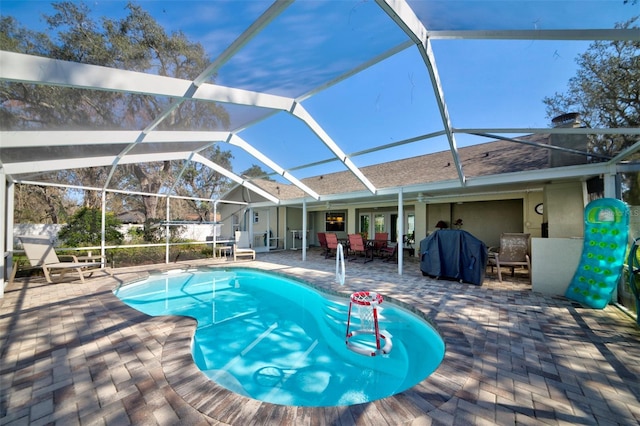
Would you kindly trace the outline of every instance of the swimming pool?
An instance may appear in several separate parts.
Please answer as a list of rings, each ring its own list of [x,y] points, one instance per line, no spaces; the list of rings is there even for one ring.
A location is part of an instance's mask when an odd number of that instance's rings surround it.
[[[252,269],[205,269],[176,272],[152,276],[147,280],[120,287],[115,291],[116,296],[135,309],[150,315],[181,315],[195,318],[198,323],[192,345],[193,360],[206,376],[233,392],[252,398],[276,404],[314,407],[350,405],[372,401],[402,392],[420,382],[437,368],[444,356],[444,344],[438,333],[426,322],[408,311],[384,301],[378,314],[380,326],[393,340],[393,348],[389,354],[377,356],[364,356],[349,349],[345,343],[349,299],[329,296],[293,279]]]

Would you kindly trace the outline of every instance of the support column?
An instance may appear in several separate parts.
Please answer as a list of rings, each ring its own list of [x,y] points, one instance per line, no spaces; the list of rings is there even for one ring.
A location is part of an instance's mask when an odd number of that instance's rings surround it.
[[[166,223],[165,230],[166,234],[165,257],[165,263],[168,264],[170,263],[170,207],[170,198],[168,195],[166,198]]]
[[[618,178],[616,166],[612,165],[609,172],[604,175],[604,197],[609,198],[615,198],[620,199],[621,197],[620,191],[618,183]]]
[[[398,215],[397,238],[397,246],[398,268],[398,274],[401,275],[403,274],[403,246],[404,224],[404,219],[403,196],[403,190],[401,187],[398,196]]]
[[[217,235],[218,224],[217,217],[217,209],[218,201],[220,200],[217,200],[213,202],[213,221],[214,223],[213,228],[212,249],[212,258],[216,258]]]
[[[254,211],[253,207],[249,206],[249,222],[247,231],[249,232],[249,246],[255,250],[254,238],[253,233],[254,235]]]
[[[306,199],[303,199],[302,212],[302,261],[306,261],[307,241],[307,208]]]
[[[9,226],[7,214],[11,204],[11,209],[13,209],[13,202],[9,203],[8,196],[6,175],[3,170],[0,170],[0,200],[3,200],[4,208],[0,208],[0,252],[2,255],[0,258],[0,298],[3,298],[5,285],[6,285],[11,274],[12,262],[12,252],[13,244],[9,244],[9,234],[13,233],[8,231]]]
[[[106,251],[105,247],[106,243],[106,191],[102,189],[101,198],[101,257],[103,262],[106,257]],[[101,266],[105,267],[108,265],[104,264]]]

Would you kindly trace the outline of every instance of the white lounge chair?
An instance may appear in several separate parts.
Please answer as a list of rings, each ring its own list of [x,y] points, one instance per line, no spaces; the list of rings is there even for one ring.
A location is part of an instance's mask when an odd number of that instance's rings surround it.
[[[61,262],[57,255],[53,246],[48,237],[36,236],[20,236],[19,239],[22,243],[26,255],[32,268],[42,268],[47,282],[53,283],[53,275],[58,274],[61,280],[66,273],[75,271],[79,274],[80,280],[84,283],[84,278],[85,274],[91,275],[97,268],[102,269],[106,263],[105,259],[101,257],[90,258],[98,261],[79,261],[78,256],[67,256],[74,260],[71,262]]]
[[[255,261],[255,250],[250,248],[248,232],[240,231],[235,231],[235,243],[233,247],[233,253],[234,261],[236,261],[238,257],[245,257],[250,256]]]

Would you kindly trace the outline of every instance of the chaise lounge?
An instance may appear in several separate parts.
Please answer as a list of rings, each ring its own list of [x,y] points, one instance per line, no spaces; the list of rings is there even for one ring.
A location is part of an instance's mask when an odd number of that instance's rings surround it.
[[[91,258],[99,261],[80,261],[77,256],[68,256],[74,261],[65,262],[61,261],[56,252],[49,238],[41,236],[21,236],[19,239],[23,246],[25,253],[32,268],[42,268],[47,282],[54,283],[54,274],[58,275],[57,279],[61,281],[68,272],[77,272],[81,280],[84,284],[85,273],[89,278],[96,269],[104,269],[106,262],[105,258],[99,257]],[[12,276],[15,276],[16,267]]]
[[[235,231],[235,243],[233,247],[233,257],[235,262],[238,257],[251,257],[252,260],[255,260],[256,256],[255,251],[250,246],[249,241],[248,232],[240,231]]]

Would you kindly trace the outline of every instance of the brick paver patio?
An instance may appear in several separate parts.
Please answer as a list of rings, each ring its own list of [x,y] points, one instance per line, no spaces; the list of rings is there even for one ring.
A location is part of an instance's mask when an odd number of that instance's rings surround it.
[[[481,287],[423,277],[416,262],[405,261],[405,274],[399,277],[395,265],[377,260],[366,264],[348,262],[345,287],[334,284],[335,263],[312,251],[302,263],[300,250],[259,254],[257,261],[236,263],[242,266],[273,270],[301,278],[319,287],[347,295],[358,290],[378,291],[387,299],[415,308],[435,322],[447,345],[445,360],[435,373],[415,387],[394,397],[356,406],[325,408],[286,407],[259,402],[235,394],[206,379],[191,361],[190,344],[195,325],[192,319],[173,317],[151,318],[124,305],[111,292],[118,284],[144,277],[151,270],[213,264],[212,260],[114,270],[114,277],[98,274],[83,285],[78,280],[49,285],[40,279],[22,279],[9,286],[0,302],[0,425],[93,424],[126,425],[274,424],[283,425],[383,425],[548,424],[631,425],[640,423],[640,331],[634,320],[612,305],[603,310],[590,310],[561,297],[550,297],[532,292],[526,280],[517,277],[501,283],[488,278]]]

